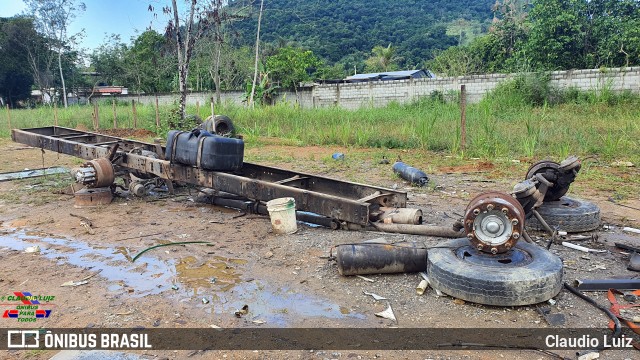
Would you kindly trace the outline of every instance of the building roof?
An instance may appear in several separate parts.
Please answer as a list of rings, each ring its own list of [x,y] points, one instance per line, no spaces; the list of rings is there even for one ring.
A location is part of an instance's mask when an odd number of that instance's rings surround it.
[[[426,70],[405,70],[401,71],[394,71],[375,73],[355,74],[344,79],[348,82],[371,81],[374,80],[396,80],[414,78],[431,78],[436,77],[430,71]]]

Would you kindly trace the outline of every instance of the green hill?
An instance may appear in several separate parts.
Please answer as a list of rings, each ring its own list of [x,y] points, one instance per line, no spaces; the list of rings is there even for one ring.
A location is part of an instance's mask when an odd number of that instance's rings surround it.
[[[423,62],[433,56],[435,50],[444,49],[452,45],[463,43],[487,30],[493,15],[491,10],[494,0],[397,0],[393,1],[371,0],[265,0],[261,29],[261,38],[264,42],[280,44],[291,43],[310,49],[329,63],[340,62],[348,68],[362,63],[376,45],[386,46],[391,43],[397,48],[401,66],[406,68],[422,66]],[[257,17],[260,1],[254,1],[251,18],[235,23],[234,27],[244,44],[251,45],[255,40]],[[235,1],[238,6],[243,1]]]

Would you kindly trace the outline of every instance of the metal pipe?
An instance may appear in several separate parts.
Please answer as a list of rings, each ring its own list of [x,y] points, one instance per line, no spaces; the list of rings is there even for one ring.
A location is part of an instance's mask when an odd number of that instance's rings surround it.
[[[525,241],[532,244],[534,243],[532,239],[526,231],[523,231],[523,234],[522,234]]]
[[[420,247],[415,243],[391,244],[367,243],[361,244],[348,244],[336,246],[336,257],[339,273],[344,276],[363,274],[398,273],[416,272],[425,271],[427,267],[427,249],[424,247]]]
[[[585,291],[608,291],[609,289],[626,290],[633,290],[640,289],[640,279],[575,279],[574,285],[577,289]]]
[[[532,212],[533,214],[536,218],[542,225],[545,229],[551,236],[555,237],[555,231],[552,229],[551,228],[537,210],[533,209]]]
[[[420,225],[398,224],[392,224],[372,223],[372,226],[376,229],[380,231],[392,233],[402,233],[406,234],[430,236],[436,237],[457,238],[465,237],[463,232],[455,230],[449,227]]]

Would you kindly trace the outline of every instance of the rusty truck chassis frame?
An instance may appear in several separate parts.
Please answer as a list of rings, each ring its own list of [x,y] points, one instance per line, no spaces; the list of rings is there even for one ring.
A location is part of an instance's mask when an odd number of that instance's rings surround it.
[[[407,192],[366,185],[246,162],[238,173],[217,172],[171,162],[163,159],[164,147],[159,144],[153,144],[57,126],[46,127],[12,130],[12,140],[27,145],[89,160],[106,157],[110,149],[117,144],[118,150],[113,164],[117,172],[122,170],[156,176],[162,179],[195,185],[237,195],[256,202],[263,202],[282,197],[291,197],[295,199],[297,210],[318,214],[340,222],[344,226],[351,224],[366,226],[376,215],[381,207],[404,208],[407,203]],[[141,155],[139,150],[145,150],[157,153],[159,158]]]

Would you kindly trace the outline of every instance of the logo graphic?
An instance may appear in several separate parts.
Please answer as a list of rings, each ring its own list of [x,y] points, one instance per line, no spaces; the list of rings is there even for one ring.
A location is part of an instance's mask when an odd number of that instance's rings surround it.
[[[9,296],[8,299],[10,301],[15,301],[17,300],[22,301],[23,304],[30,305],[38,305],[41,303],[37,300],[38,296],[34,296],[29,292],[14,292],[15,297]]]
[[[5,309],[2,313],[2,318],[17,319],[18,322],[34,322],[38,319],[47,318],[51,315],[51,309],[41,309],[41,307],[54,305],[50,301],[55,300],[55,296],[51,296],[33,295],[29,292],[13,292],[13,295],[5,296],[0,296],[0,300],[6,300],[10,302],[18,302],[14,309]],[[12,305],[10,304],[2,304],[5,305]]]
[[[7,343],[8,348],[39,348],[39,340],[40,334],[38,330],[9,330],[7,334]]]

